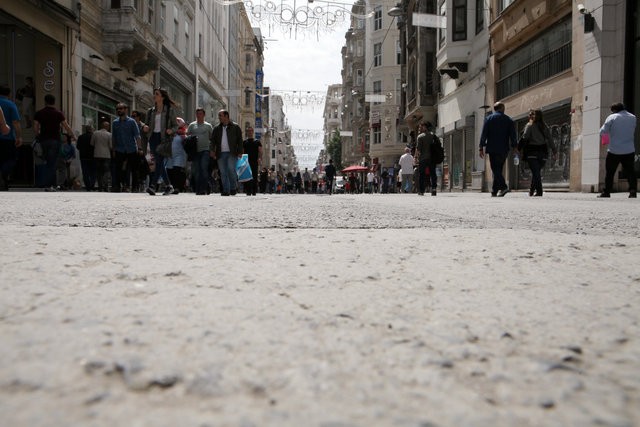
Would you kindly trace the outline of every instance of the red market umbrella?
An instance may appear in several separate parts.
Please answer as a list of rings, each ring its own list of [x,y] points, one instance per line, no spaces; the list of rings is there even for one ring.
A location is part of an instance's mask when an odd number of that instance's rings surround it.
[[[348,168],[342,169],[342,173],[350,173],[352,172],[357,173],[362,172],[366,172],[370,169],[367,167],[357,165],[353,165],[351,166],[346,167]]]

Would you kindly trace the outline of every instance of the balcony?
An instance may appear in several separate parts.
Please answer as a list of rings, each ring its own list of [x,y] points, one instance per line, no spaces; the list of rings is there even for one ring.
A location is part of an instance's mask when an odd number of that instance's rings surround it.
[[[102,12],[103,40],[103,50],[105,54],[112,57],[121,65],[129,70],[136,76],[143,76],[149,72],[157,69],[161,52],[162,35],[156,33],[148,22],[144,21],[132,6],[124,6],[116,9],[104,8]]]
[[[532,86],[540,82],[563,72],[571,68],[571,52],[572,44],[569,42],[557,49],[545,55],[522,68],[498,80],[496,84],[497,94],[497,99],[502,99],[513,94]]]

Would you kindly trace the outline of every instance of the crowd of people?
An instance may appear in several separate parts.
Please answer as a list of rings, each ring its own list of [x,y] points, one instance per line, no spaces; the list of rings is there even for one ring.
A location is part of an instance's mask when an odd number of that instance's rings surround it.
[[[63,112],[56,108],[56,98],[50,94],[44,95],[45,107],[35,112],[26,127],[33,127],[36,137],[33,146],[36,186],[49,191],[84,188],[88,191],[135,192],[169,195],[189,191],[199,195],[219,193],[223,196],[232,196],[241,191],[251,197],[258,193],[295,194],[331,193],[335,190],[334,180],[339,176],[331,159],[322,173],[315,169],[296,170],[284,173],[262,165],[262,143],[254,137],[253,128],[247,128],[245,139],[241,127],[231,119],[227,110],[218,111],[218,122],[215,126],[205,121],[205,109],[198,107],[195,113],[196,119],[189,123],[177,115],[177,106],[165,89],[155,88],[154,104],[147,112],[133,111],[123,102],[116,105],[116,119],[98,123],[98,130],[88,125],[77,139]],[[510,191],[503,174],[504,166],[511,151],[527,162],[532,174],[529,196],[539,197],[543,196],[542,173],[549,155],[556,156],[557,152],[541,110],[531,110],[524,132],[518,137],[513,119],[506,114],[504,103],[496,102],[494,112],[486,117],[480,138],[479,153],[481,158],[488,156],[493,177],[491,197],[503,197]],[[348,193],[375,192],[388,193],[395,189],[399,192],[436,195],[438,182],[437,166],[444,160],[444,150],[430,123],[425,121],[419,124],[419,133],[414,144],[408,146],[399,160],[399,172],[392,175],[385,169],[378,175],[369,170],[366,174],[351,173],[340,178],[340,190]],[[614,103],[600,131],[603,145],[607,145],[605,184],[599,197],[608,198],[613,190],[614,175],[620,165],[628,181],[629,198],[637,198],[637,178],[634,170],[636,117],[628,111],[622,103]],[[12,171],[17,161],[19,147],[23,144],[20,113],[7,86],[0,86],[0,191],[8,190]],[[239,182],[235,164],[246,154],[252,177],[247,181]],[[71,172],[71,164],[78,155],[80,161],[83,184]],[[22,101],[33,96],[29,90],[20,90]]]

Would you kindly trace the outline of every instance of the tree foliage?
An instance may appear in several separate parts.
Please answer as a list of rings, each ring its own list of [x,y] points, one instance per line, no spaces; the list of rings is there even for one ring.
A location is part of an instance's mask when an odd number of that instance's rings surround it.
[[[328,143],[327,150],[328,155],[330,159],[332,159],[336,170],[340,170],[343,169],[342,162],[342,143],[340,134],[340,130],[336,130],[331,138]]]

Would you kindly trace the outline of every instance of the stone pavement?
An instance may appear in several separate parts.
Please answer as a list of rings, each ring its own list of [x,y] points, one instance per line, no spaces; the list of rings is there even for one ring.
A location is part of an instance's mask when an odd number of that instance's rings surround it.
[[[2,426],[403,426],[640,426],[640,203],[619,193],[604,201],[592,194],[548,193],[541,199],[514,192],[501,199],[486,194],[393,195],[267,195],[230,197],[182,195],[166,197],[131,194],[10,192],[0,194],[0,341],[0,418]]]

